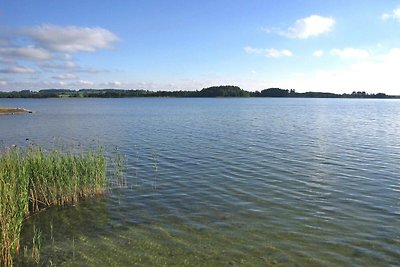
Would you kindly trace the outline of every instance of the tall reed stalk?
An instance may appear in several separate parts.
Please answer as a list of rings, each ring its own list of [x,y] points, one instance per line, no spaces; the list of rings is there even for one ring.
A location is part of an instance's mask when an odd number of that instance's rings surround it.
[[[19,252],[19,241],[23,220],[30,214],[52,206],[60,206],[76,202],[83,198],[104,194],[107,186],[106,171],[106,161],[102,150],[81,152],[81,153],[66,152],[54,150],[46,153],[40,146],[32,146],[25,150],[13,147],[0,152],[0,243],[1,247],[0,266],[13,266],[13,256]]]

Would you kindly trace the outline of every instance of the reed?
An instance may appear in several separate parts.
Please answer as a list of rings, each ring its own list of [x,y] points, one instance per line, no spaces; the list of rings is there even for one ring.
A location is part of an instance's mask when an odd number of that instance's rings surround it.
[[[40,262],[40,253],[42,245],[41,242],[41,231],[36,229],[36,227],[34,227],[34,234],[32,240],[32,258],[36,265],[38,266]]]
[[[33,213],[52,206],[60,206],[79,201],[80,199],[104,194],[107,186],[106,169],[106,158],[102,150],[88,151],[78,153],[55,150],[46,153],[40,146],[32,146],[24,150],[14,147],[6,149],[0,152],[0,241],[1,247],[0,266],[13,266],[13,256],[19,252],[20,245],[19,243],[22,224],[25,218]]]

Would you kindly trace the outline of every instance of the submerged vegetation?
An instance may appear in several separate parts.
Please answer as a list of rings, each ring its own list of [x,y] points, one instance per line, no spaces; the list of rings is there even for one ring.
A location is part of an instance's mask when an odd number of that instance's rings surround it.
[[[222,86],[215,86],[194,91],[163,91],[135,90],[107,89],[82,89],[78,90],[60,89],[48,89],[37,91],[26,90],[9,92],[0,92],[0,98],[56,98],[69,97],[84,98],[88,97],[109,98],[147,97],[293,97],[316,98],[400,98],[400,96],[392,96],[381,93],[373,94],[368,94],[363,91],[355,91],[350,94],[339,94],[320,92],[312,92],[298,93],[293,89],[290,90],[277,88],[271,88],[252,92],[244,90],[237,86],[227,85]]]
[[[60,206],[76,202],[83,198],[96,196],[104,194],[107,186],[106,169],[106,158],[102,150],[79,152],[81,153],[67,152],[55,150],[48,152],[37,146],[32,146],[25,150],[14,147],[7,148],[0,152],[0,241],[1,247],[0,266],[12,266],[14,256],[20,251],[20,235],[23,222],[29,215],[52,206]],[[35,251],[33,255],[37,260],[39,251]]]

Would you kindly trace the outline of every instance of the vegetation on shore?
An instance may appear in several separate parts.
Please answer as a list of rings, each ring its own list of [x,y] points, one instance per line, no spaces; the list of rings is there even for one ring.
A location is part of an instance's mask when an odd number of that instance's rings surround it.
[[[103,89],[83,89],[79,90],[57,89],[49,89],[37,91],[32,91],[28,90],[8,92],[0,92],[0,98],[48,98],[71,97],[77,97],[82,98],[87,97],[110,98],[144,97],[292,97],[315,98],[400,98],[400,96],[392,96],[382,93],[372,94],[368,94],[363,91],[355,91],[350,94],[339,94],[320,92],[312,92],[298,93],[293,89],[290,90],[277,88],[271,88],[253,92],[244,90],[237,86],[226,85],[224,86],[215,86],[194,91],[160,91],[138,90]]]
[[[104,194],[107,186],[106,169],[106,159],[101,149],[77,153],[54,150],[47,152],[38,146],[31,146],[24,150],[15,147],[7,148],[0,152],[0,243],[1,247],[0,260],[0,266],[12,266],[14,256],[20,251],[20,234],[24,219],[31,214],[52,206],[60,206],[76,202],[83,198],[96,196]]]
[[[21,108],[2,107],[0,105],[0,115],[5,115],[16,114],[31,113],[31,111]]]

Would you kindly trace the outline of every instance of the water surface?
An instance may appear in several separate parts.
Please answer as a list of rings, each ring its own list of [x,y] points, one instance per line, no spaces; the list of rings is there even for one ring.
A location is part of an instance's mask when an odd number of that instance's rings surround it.
[[[33,224],[39,225],[43,234],[42,262],[68,266],[84,265],[101,266],[163,265],[180,266],[324,266],[397,266],[400,260],[400,100],[332,99],[188,99],[138,98],[134,99],[88,99],[0,100],[0,105],[22,107],[37,111],[33,114],[0,117],[0,144],[24,146],[29,143],[38,143],[49,148],[60,143],[88,146],[101,144],[108,149],[118,147],[126,157],[128,188],[112,189],[106,198],[85,201],[75,206],[48,210],[32,217],[25,223],[22,246],[30,246]],[[19,265],[26,264],[21,255]]]

